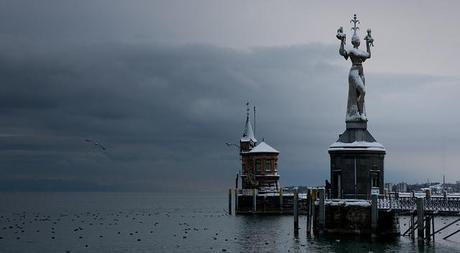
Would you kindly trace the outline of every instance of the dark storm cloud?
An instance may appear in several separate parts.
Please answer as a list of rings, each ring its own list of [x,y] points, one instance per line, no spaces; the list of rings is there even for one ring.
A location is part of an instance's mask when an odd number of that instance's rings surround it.
[[[4,89],[0,97],[2,140],[2,179],[7,180],[32,180],[53,178],[92,182],[97,185],[101,182],[107,182],[121,188],[140,183],[136,189],[155,189],[159,186],[188,187],[203,183],[204,188],[218,176],[217,182],[232,177],[236,160],[236,153],[232,150],[227,150],[223,143],[228,140],[237,141],[241,132],[244,109],[243,105],[246,100],[256,101],[263,116],[273,122],[289,120],[294,115],[283,111],[280,99],[295,95],[289,92],[290,87],[303,87],[295,83],[308,76],[313,81],[312,72],[299,73],[296,69],[315,69],[326,63],[319,59],[327,47],[317,45],[313,46],[242,51],[199,45],[178,47],[135,45],[108,44],[88,47],[76,47],[66,51],[52,50],[45,53],[29,49],[27,53],[2,53],[0,60],[0,80]],[[100,141],[109,148],[105,152],[84,141],[87,137]],[[282,69],[292,69],[292,81],[284,80]],[[294,99],[304,100],[303,95]]]
[[[459,78],[441,75],[457,75],[458,33],[454,33],[459,15],[446,15],[446,10],[456,11],[452,3],[387,2],[379,4],[365,2],[337,7],[339,3],[332,2],[313,4],[303,1],[294,1],[288,4],[278,1],[226,1],[204,0],[132,1],[6,0],[0,3],[0,186],[4,190],[26,189],[39,190],[130,190],[219,189],[231,186],[239,163],[237,151],[224,145],[226,141],[238,142],[242,131],[246,100],[257,106],[257,139],[264,139],[280,151],[281,184],[320,184],[328,177],[329,165],[327,147],[343,132],[349,63],[338,56],[336,47],[325,43],[338,43],[334,37],[336,27],[346,23],[352,13],[358,12],[363,28],[371,27],[377,38],[372,58],[364,64],[368,89],[366,103],[370,131],[388,150],[385,176],[387,181],[421,181],[438,178],[443,174],[453,181],[460,178],[458,170],[460,143]],[[87,137],[108,147],[106,151],[86,141]],[[298,43],[309,45],[287,46]]]
[[[225,141],[237,142],[240,138],[244,117],[244,103],[248,100],[258,107],[257,138],[264,139],[280,151],[280,171],[283,184],[321,184],[328,174],[328,161],[327,148],[342,130],[347,90],[347,69],[336,55],[336,48],[319,44],[300,46],[235,50],[204,45],[170,46],[158,44],[150,45],[111,43],[44,51],[30,47],[26,51],[18,50],[0,53],[0,79],[2,90],[0,97],[0,137],[1,181],[4,189],[125,190],[220,189],[224,184],[230,187],[239,164],[237,151],[224,146]],[[420,97],[420,89],[442,78],[423,76],[400,75],[372,74],[367,78],[372,81],[368,98],[368,112],[374,126],[380,126],[377,137],[384,145],[389,140],[397,142],[385,128],[392,126],[377,115],[393,110],[392,117],[404,123],[404,117],[395,110],[403,101],[395,95],[393,87],[404,82],[404,91]],[[87,137],[108,147],[106,151],[86,141]]]

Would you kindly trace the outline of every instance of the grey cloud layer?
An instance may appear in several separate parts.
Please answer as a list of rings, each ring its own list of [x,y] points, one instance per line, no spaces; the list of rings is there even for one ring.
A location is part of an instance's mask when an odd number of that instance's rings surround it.
[[[266,141],[281,151],[280,170],[283,184],[321,184],[328,176],[328,161],[327,148],[342,130],[347,90],[347,66],[337,55],[335,47],[316,44],[301,46],[239,50],[202,45],[179,46],[127,44],[111,43],[43,51],[32,47],[5,52],[0,55],[0,81],[2,88],[0,96],[0,158],[2,162],[0,177],[4,189],[103,190],[216,190],[225,185],[231,186],[239,162],[236,151],[225,147],[225,141],[237,142],[241,133],[244,116],[244,101],[249,100],[258,107],[257,137]],[[432,111],[430,106],[407,105],[406,101],[417,103],[432,93],[434,83],[442,86],[451,94],[457,90],[456,79],[409,75],[369,74],[368,79],[368,114],[377,139],[385,145],[390,153],[387,161],[388,175],[393,179],[417,169],[422,172],[418,179],[434,175],[429,166],[405,160],[403,155],[419,149],[425,150],[428,146],[416,142],[423,139],[436,143],[437,138],[426,136],[434,124],[424,124],[427,117],[434,117],[448,128],[444,120],[447,116],[442,103],[458,103],[450,96],[430,96],[440,111]],[[83,139],[87,138],[98,140],[108,147],[105,153]],[[422,136],[397,128],[400,124],[414,127]],[[419,111],[420,107],[430,115]]]

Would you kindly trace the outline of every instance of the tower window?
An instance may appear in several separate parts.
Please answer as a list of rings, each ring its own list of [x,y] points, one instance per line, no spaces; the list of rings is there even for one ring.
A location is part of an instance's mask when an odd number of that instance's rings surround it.
[[[261,171],[261,161],[262,160],[258,159],[256,161],[256,172],[258,175]]]
[[[379,175],[380,174],[376,173],[372,175],[372,179],[371,186],[374,187],[379,187]]]
[[[265,171],[270,172],[271,172],[271,160],[265,160]]]

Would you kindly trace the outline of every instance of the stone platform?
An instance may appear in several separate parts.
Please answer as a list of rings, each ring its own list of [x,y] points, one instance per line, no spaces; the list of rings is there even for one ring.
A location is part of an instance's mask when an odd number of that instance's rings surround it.
[[[396,211],[379,210],[375,229],[372,228],[372,220],[371,205],[368,201],[350,200],[326,200],[325,205],[325,223],[321,232],[326,235],[339,235],[343,236],[350,235],[360,235],[364,236],[368,235],[372,235],[389,238],[400,236],[400,229],[398,215]],[[315,216],[314,223],[314,232],[318,233],[315,228],[319,228],[318,224],[319,220]],[[319,206],[316,206],[316,212],[319,212]]]
[[[384,187],[384,157],[386,153],[385,148],[379,143],[374,138],[367,129],[367,121],[358,121],[356,122],[346,122],[347,127],[344,133],[340,134],[338,140],[330,146],[328,150],[331,160],[331,168],[330,172],[331,184],[331,198],[338,198],[369,199],[372,193],[383,193]]]

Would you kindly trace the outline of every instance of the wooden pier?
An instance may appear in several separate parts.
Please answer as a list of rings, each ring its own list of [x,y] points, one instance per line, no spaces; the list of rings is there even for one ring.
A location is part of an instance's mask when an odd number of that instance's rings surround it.
[[[311,188],[306,192],[300,193],[296,190],[289,192],[260,193],[255,189],[229,189],[229,214],[242,215],[254,214],[261,215],[294,215],[294,232],[298,234],[299,226],[299,215],[305,215],[307,219],[306,226],[306,234],[310,235],[313,231],[317,236],[326,233],[350,233],[377,235],[399,235],[414,238],[417,233],[417,239],[423,241],[435,240],[435,235],[449,227],[460,222],[460,218],[437,230],[434,225],[434,217],[439,216],[460,216],[460,197],[447,195],[437,196],[415,194],[400,196],[396,193],[385,195],[372,195],[371,200],[328,199],[324,188]],[[411,216],[409,228],[401,234],[399,230],[399,223],[394,222],[399,215],[407,215]],[[347,228],[353,227],[355,229],[344,229],[343,224],[336,224],[338,215],[342,215],[342,222],[354,215],[357,211],[357,217],[365,217],[357,223],[356,218],[351,218],[355,224],[345,222]],[[460,233],[460,229],[442,238],[446,239],[455,234]]]
[[[392,210],[396,210],[403,214],[405,213],[409,213],[417,209],[417,199],[421,198],[425,199],[424,204],[424,210],[430,212],[435,212],[439,215],[451,215],[456,216],[460,214],[460,197],[457,196],[453,197],[445,195],[441,196],[428,196],[430,195],[422,196],[415,196],[415,195],[408,197],[407,196],[401,197],[394,194],[384,196],[380,194],[378,201],[378,205],[379,209]]]
[[[233,213],[237,215],[252,214],[264,214],[289,215],[293,215],[295,210],[297,210],[299,215],[303,215],[307,214],[307,193],[284,192],[282,191],[270,193],[260,193],[255,189],[233,189],[229,191],[229,214]],[[294,208],[296,204],[298,208]]]
[[[414,239],[416,234],[419,241],[427,240],[425,241],[435,240],[435,235],[444,230],[460,222],[460,218],[459,218],[437,230],[436,229],[434,223],[434,218],[437,216],[460,216],[460,197],[456,196],[449,196],[445,194],[442,196],[432,196],[427,193],[425,197],[421,196],[416,197],[414,194],[410,197],[386,196],[382,196],[379,200],[379,207],[383,210],[395,210],[404,215],[410,215],[410,226],[401,236],[408,236]],[[446,239],[460,232],[460,229],[442,238]]]

